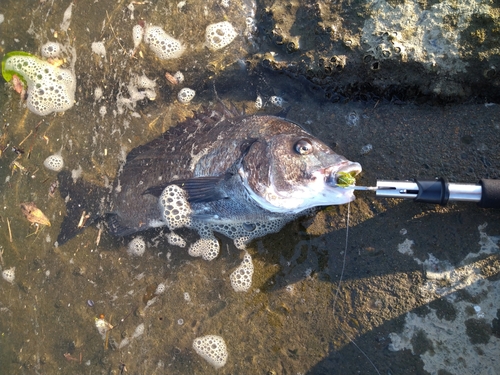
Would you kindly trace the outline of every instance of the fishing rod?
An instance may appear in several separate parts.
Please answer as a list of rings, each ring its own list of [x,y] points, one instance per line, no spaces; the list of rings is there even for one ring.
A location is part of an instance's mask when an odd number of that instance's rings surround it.
[[[377,197],[388,198],[395,198],[412,199],[416,202],[439,204],[444,206],[450,201],[454,201],[477,202],[479,207],[486,208],[500,208],[500,180],[486,179],[479,180],[478,184],[454,183],[450,183],[444,178],[438,178],[433,180],[428,180],[416,179],[412,181],[384,180],[378,180],[375,186],[350,186],[346,187],[356,190],[369,191],[375,191]]]

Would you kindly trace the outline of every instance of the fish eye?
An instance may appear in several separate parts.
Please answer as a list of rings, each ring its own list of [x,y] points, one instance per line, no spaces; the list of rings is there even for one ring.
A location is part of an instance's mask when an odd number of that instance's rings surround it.
[[[309,140],[305,139],[301,139],[295,143],[294,148],[295,152],[296,152],[301,155],[306,155],[311,153],[313,149],[313,147]]]

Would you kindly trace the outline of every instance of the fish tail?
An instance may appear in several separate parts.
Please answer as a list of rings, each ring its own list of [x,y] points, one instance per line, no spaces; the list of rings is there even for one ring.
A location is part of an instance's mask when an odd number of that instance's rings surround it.
[[[56,246],[60,246],[80,233],[87,227],[98,221],[102,218],[102,206],[103,198],[106,197],[107,191],[104,187],[99,186],[83,180],[82,178],[74,179],[70,171],[63,171],[58,174],[59,189],[61,197],[66,201],[66,215],[63,220],[57,240]]]

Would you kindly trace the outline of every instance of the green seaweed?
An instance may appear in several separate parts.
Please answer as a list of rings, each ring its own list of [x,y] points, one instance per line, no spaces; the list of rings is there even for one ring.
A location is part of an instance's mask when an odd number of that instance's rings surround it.
[[[4,79],[9,83],[12,79],[14,75],[17,75],[26,85],[26,81],[25,79],[20,72],[13,70],[9,70],[5,69],[5,65],[8,58],[15,56],[28,56],[33,58],[38,59],[37,57],[29,53],[22,51],[13,51],[6,54],[5,55],[2,60],[2,75]]]
[[[356,180],[352,173],[353,172],[338,172],[337,175],[337,186],[342,187],[347,187],[355,185]]]

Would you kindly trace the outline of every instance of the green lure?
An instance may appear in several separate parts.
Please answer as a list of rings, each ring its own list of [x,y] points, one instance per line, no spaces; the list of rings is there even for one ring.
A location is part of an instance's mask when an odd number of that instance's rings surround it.
[[[355,179],[355,178],[351,173],[347,172],[338,172],[337,175],[337,186],[346,188],[347,187],[355,185],[356,180]]]

